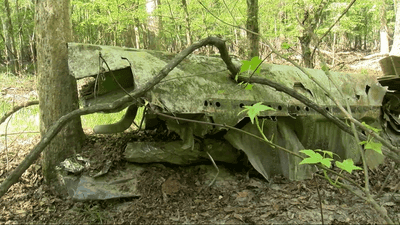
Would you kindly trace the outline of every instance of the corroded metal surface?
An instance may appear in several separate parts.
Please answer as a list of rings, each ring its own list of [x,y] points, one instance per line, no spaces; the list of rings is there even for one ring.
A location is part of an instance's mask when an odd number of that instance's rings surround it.
[[[357,144],[351,136],[343,132],[323,117],[297,100],[268,86],[255,84],[250,91],[229,78],[229,72],[221,59],[217,57],[207,57],[192,54],[184,60],[147,94],[146,98],[152,106],[165,113],[203,121],[235,126],[245,118],[246,114],[240,114],[244,106],[260,102],[277,110],[275,111],[264,111],[261,116],[271,118],[265,121],[264,132],[267,137],[275,136],[273,142],[296,152],[302,149],[314,149],[318,148],[333,151],[343,159],[350,158],[357,162],[360,158],[356,150]],[[69,67],[72,75],[77,79],[92,77],[92,92],[85,90],[85,105],[111,102],[126,94],[116,83],[122,83],[124,89],[129,90],[140,87],[152,79],[175,55],[160,52],[105,46],[69,43]],[[308,69],[309,73],[332,92],[342,105],[349,103],[354,117],[369,124],[377,121],[381,114],[382,101],[386,93],[386,89],[379,85],[375,77],[370,75],[331,72],[331,79],[339,86],[338,91],[323,71]],[[312,170],[307,166],[298,166],[299,160],[286,153],[278,152],[265,143],[254,140],[243,134],[232,131],[228,131],[224,138],[236,148],[243,150],[256,170],[267,179],[271,175],[280,173],[291,179],[303,179],[310,176]],[[338,117],[344,117],[334,104],[318,86],[297,68],[288,66],[261,64],[261,73],[256,75],[269,79],[296,90]],[[151,114],[147,116],[149,126],[154,121],[163,120],[169,130],[177,133],[182,139],[182,149],[192,149],[195,144],[195,137],[200,138],[217,133],[222,128],[194,123],[179,123],[175,120],[159,118]],[[259,136],[257,128],[253,124],[241,124],[242,128]],[[233,61],[240,67],[240,61]]]
[[[274,116],[288,116],[292,115],[303,116],[318,116],[316,112],[308,108],[297,100],[283,93],[264,85],[254,84],[252,90],[246,90],[235,82],[228,78],[228,72],[221,58],[191,55],[176,68],[159,84],[154,87],[150,96],[153,104],[157,105],[166,112],[175,113],[202,113],[213,116],[215,121],[231,125],[235,125],[239,119],[237,114],[241,111],[244,105],[249,105],[259,102],[273,106],[278,111],[268,111],[263,115]],[[173,55],[161,52],[105,46],[69,43],[69,63],[70,73],[78,79],[98,75],[100,70],[106,72],[98,80],[98,86],[113,86],[110,94],[100,95],[95,99],[88,100],[86,104],[95,104],[99,102],[110,102],[125,94],[118,86],[110,84],[114,82],[106,66],[99,58],[100,53],[116,76],[119,70],[130,68],[132,72],[129,76],[133,76],[135,85],[139,87],[149,81],[159,70],[163,68]],[[377,84],[375,77],[369,75],[347,74],[332,72],[332,78],[340,88],[344,96],[342,98],[322,70],[309,70],[314,78],[323,83],[345,106],[345,98],[353,108],[353,112],[358,119],[366,117],[375,118],[379,115],[379,110],[386,90]],[[297,68],[288,66],[262,64],[260,76],[270,79],[297,90],[318,104],[325,107],[336,115],[340,115],[334,104],[322,91],[319,87]],[[124,81],[125,88],[130,89]]]

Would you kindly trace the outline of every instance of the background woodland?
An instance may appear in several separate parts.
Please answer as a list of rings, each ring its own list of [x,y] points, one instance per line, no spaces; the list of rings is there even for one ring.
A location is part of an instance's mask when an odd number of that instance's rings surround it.
[[[324,35],[351,3],[341,0],[250,0],[246,1],[230,0],[71,0],[73,42],[78,42],[105,45],[110,45],[175,52],[179,52],[193,42],[211,35],[226,38],[230,53],[242,59],[257,55],[261,57],[269,56],[267,60],[273,61],[275,56],[268,47],[260,43],[259,38],[249,42],[250,36],[243,28],[258,32],[276,48],[289,57],[302,63],[303,66],[313,68],[315,56],[311,53],[316,46],[327,56],[325,60],[333,66],[337,61],[337,52],[362,51],[368,53],[388,53],[394,37],[396,17],[396,1],[382,0],[375,1],[365,0],[356,1],[332,29]],[[0,10],[1,20],[0,63],[8,66],[11,72],[17,74],[25,71],[34,72],[33,63],[36,59],[35,34],[34,30],[35,18],[35,0],[1,0]],[[202,50],[202,54],[216,54],[216,50],[211,47]]]

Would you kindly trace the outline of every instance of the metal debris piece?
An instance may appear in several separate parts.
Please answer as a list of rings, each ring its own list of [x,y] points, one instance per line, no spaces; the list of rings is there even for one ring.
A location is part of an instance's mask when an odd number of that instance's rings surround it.
[[[107,173],[102,176],[97,178],[93,178],[88,176],[83,175],[78,177],[74,175],[59,174],[62,182],[69,195],[72,199],[80,201],[89,200],[103,200],[119,198],[140,197],[140,195],[137,189],[137,177],[143,169],[139,166],[133,165],[128,165],[126,169],[121,171],[114,171],[113,174]]]
[[[77,155],[74,156],[66,159],[62,162],[60,164],[59,169],[61,169],[65,171],[70,173],[77,174],[81,173],[84,169],[89,167],[90,165],[90,164],[89,160],[77,154]],[[84,163],[84,165],[81,164]]]
[[[354,147],[358,145],[351,136],[341,131],[325,118],[296,99],[265,85],[254,84],[251,90],[247,90],[229,78],[229,73],[223,61],[217,57],[207,57],[193,54],[185,59],[145,96],[151,106],[161,112],[171,115],[190,117],[200,120],[240,127],[259,136],[258,131],[252,124],[244,123],[246,115],[240,113],[244,107],[260,102],[277,110],[261,112],[261,117],[272,119],[263,127],[267,137],[275,136],[274,142],[297,152],[303,148],[314,149],[319,148],[332,151],[342,158],[352,158],[356,163],[360,158]],[[117,85],[110,71],[103,65],[99,65],[99,52],[117,79],[127,91],[142,87],[156,75],[174,56],[173,54],[147,50],[73,43],[68,43],[70,74],[77,79],[99,76],[99,66],[105,79],[98,79],[98,90],[92,90],[98,94],[98,97],[84,97],[85,105],[104,103],[110,103],[125,95],[124,91]],[[363,74],[352,74],[331,72],[331,78],[340,88],[341,95],[322,70],[306,69],[314,78],[326,86],[342,105],[349,103],[354,117],[369,124],[373,123],[380,118],[382,102],[386,92],[373,75]],[[298,166],[299,159],[271,148],[268,144],[257,141],[234,131],[228,131],[225,136],[226,140],[236,148],[244,151],[252,164],[266,179],[273,174],[282,174],[291,179],[297,180],[309,177],[312,171],[308,166]],[[297,68],[289,66],[262,64],[258,76],[269,79],[296,90],[304,95],[336,116],[345,119],[343,114],[320,88]],[[196,137],[202,138],[226,132],[226,128],[216,126],[187,124],[164,118],[148,113],[146,117],[146,128],[151,129],[163,122],[170,131],[174,131],[180,135],[183,149],[189,156],[196,145]],[[90,90],[84,90],[85,96],[91,96]],[[233,62],[240,65],[238,59]]]
[[[102,170],[98,173],[93,176],[93,178],[96,178],[101,176],[107,174],[107,173],[109,170],[112,164],[112,161],[111,160],[107,160],[107,161],[104,166]]]

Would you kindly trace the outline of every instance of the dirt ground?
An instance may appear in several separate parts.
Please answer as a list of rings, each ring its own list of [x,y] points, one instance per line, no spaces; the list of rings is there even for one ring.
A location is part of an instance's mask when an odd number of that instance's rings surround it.
[[[61,195],[50,186],[44,184],[39,160],[31,166],[0,200],[0,223],[11,224],[32,223],[36,224],[51,223],[61,224],[65,223],[76,224],[87,223],[106,224],[183,224],[275,224],[322,223],[320,205],[322,208],[324,223],[339,224],[368,224],[385,223],[370,206],[346,190],[333,187],[325,180],[318,178],[302,181],[289,181],[282,177],[274,177],[270,183],[244,165],[217,164],[229,171],[229,179],[220,178],[210,188],[207,167],[203,165],[195,165],[186,167],[161,164],[146,164],[139,175],[139,186],[140,197],[97,201],[77,202],[66,196]],[[98,162],[112,161],[110,172],[123,168],[129,163],[123,160],[122,153],[127,142],[146,138],[149,132],[129,133],[110,135],[95,135],[86,130],[87,139],[82,151],[82,155]],[[30,138],[18,139],[7,148],[7,152],[2,148],[0,152],[0,183],[10,174],[39,140],[39,136]],[[400,169],[395,169],[390,178],[389,184],[383,188],[384,196],[377,201],[383,205],[394,222],[400,224],[400,205],[393,195],[400,187]],[[376,195],[393,165],[388,161],[376,170],[370,172],[371,193]],[[85,174],[100,170],[101,164],[92,164]],[[362,184],[364,179],[362,172],[356,172],[352,177]],[[6,163],[6,154],[9,154],[9,164]]]
[[[147,164],[139,177],[139,190],[141,197],[135,198],[82,202],[76,202],[65,196],[59,195],[57,191],[44,184],[39,161],[27,170],[21,178],[0,201],[0,222],[8,224],[15,223],[99,223],[168,224],[175,223],[198,224],[220,224],[321,223],[319,192],[321,196],[323,213],[325,223],[340,224],[365,224],[384,223],[371,207],[345,190],[332,187],[327,181],[316,178],[312,180],[290,182],[282,177],[275,177],[272,183],[267,183],[261,176],[254,172],[247,174],[248,168],[223,164],[217,164],[227,169],[233,179],[218,179],[214,186],[208,187],[209,181],[206,177],[207,170],[201,164],[187,167],[158,164]],[[144,133],[130,134],[124,134],[103,136],[97,135],[88,135],[82,155],[100,162],[112,159],[111,172],[123,168],[128,164],[121,158],[125,143],[143,138]],[[0,174],[2,180],[14,169],[40,138],[35,137],[29,145],[23,142],[14,144],[8,151],[18,153],[11,160],[7,171],[4,154],[0,155],[2,160]],[[392,166],[388,163],[371,173],[372,192],[376,194]],[[387,201],[389,194],[381,200],[393,221],[400,222],[400,205],[392,200]],[[400,174],[398,170],[391,176],[391,181],[384,192],[396,192]],[[94,164],[85,172],[98,171],[100,164]],[[362,184],[362,173],[356,173],[353,177]]]

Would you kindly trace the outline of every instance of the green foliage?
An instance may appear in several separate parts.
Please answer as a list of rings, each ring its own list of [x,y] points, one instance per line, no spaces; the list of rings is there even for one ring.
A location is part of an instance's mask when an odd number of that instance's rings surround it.
[[[281,48],[285,50],[287,50],[292,47],[292,45],[286,42],[284,42],[281,44]]]
[[[71,17],[73,32],[73,42],[79,42],[108,45],[115,45],[131,47],[148,48],[151,37],[150,30],[156,30],[159,40],[159,49],[178,52],[187,46],[187,39],[188,31],[192,42],[211,35],[220,36],[227,40],[228,45],[233,54],[243,56],[243,49],[247,40],[246,32],[235,27],[224,25],[217,19],[213,15],[228,23],[242,27],[246,27],[247,11],[246,1],[229,1],[201,0],[204,7],[196,1],[187,1],[187,16],[181,1],[164,0],[160,2],[150,15],[146,10],[147,0],[71,0]],[[322,2],[315,0],[285,0],[281,1],[265,0],[259,0],[259,21],[260,33],[283,50],[282,54],[289,56],[300,48],[298,38],[307,27],[307,23],[302,24],[308,11],[308,20],[317,27],[313,32],[319,37],[327,31],[347,6],[349,2],[344,0],[328,1],[318,21],[312,22],[315,11]],[[386,16],[389,30],[394,30],[394,22],[395,18],[393,2],[388,0],[378,1],[358,0],[323,41],[328,47],[334,44],[344,47],[350,47],[354,46],[361,48],[362,44],[366,42],[367,48],[372,47],[379,38],[381,6],[385,2]],[[18,1],[9,1],[10,5],[14,37],[18,54],[22,54],[23,61],[30,60],[33,56],[35,2],[30,0],[20,0]],[[4,41],[0,41],[1,55],[3,59],[6,52]],[[0,15],[5,18],[4,4],[2,3],[0,9]],[[4,33],[3,26],[0,26],[0,32]],[[335,35],[335,43],[332,42]]]
[[[220,36],[227,40],[228,46],[233,53],[242,56],[247,40],[246,32],[235,27],[224,25],[217,19],[213,15],[230,24],[245,27],[247,18],[247,8],[246,1],[229,1],[201,0],[204,7],[196,1],[187,1],[187,16],[181,1],[166,0],[161,2],[150,15],[146,10],[147,0],[71,0],[71,17],[73,32],[73,42],[79,42],[108,45],[115,45],[131,47],[148,48],[151,37],[150,31],[155,29],[159,39],[159,49],[178,52],[187,46],[187,35],[189,34],[192,42],[208,36]],[[302,24],[305,19],[316,25],[314,33],[319,37],[327,31],[347,6],[349,2],[344,0],[328,1],[318,21],[313,21],[314,13],[322,2],[315,0],[285,0],[281,1],[265,0],[259,0],[259,21],[260,33],[266,38],[275,43],[289,56],[300,49],[299,38],[307,27],[307,23]],[[386,16],[389,30],[394,30],[394,23],[395,15],[392,1],[378,1],[358,0],[323,41],[328,46],[334,44],[344,47],[356,46],[360,48],[363,42],[371,47],[379,38],[381,5],[385,2]],[[34,36],[35,1],[27,0],[18,1],[9,1],[16,45],[18,54],[23,54],[24,60],[31,59]],[[4,56],[5,50],[4,41],[0,41],[0,48]],[[2,3],[0,14],[4,19],[5,16]],[[0,30],[3,34],[3,26],[0,26]],[[335,43],[332,42],[335,34]]]
[[[268,110],[272,110],[274,111],[276,110],[272,108],[264,105],[260,102],[250,106],[244,106],[245,109],[240,112],[239,114],[243,113],[247,113],[252,123],[253,125],[254,123],[255,119],[258,115],[259,117],[260,112]]]
[[[259,65],[262,61],[258,56],[251,58],[251,61],[243,60],[240,72],[244,72],[249,70],[252,71],[256,70],[255,72],[259,74],[260,72],[260,67],[258,67]]]
[[[252,90],[253,86],[252,84],[247,84],[245,88],[245,90]]]
[[[299,163],[300,165],[305,164],[315,164],[320,163],[326,167],[329,168],[331,167],[331,161],[334,159],[330,158],[326,158],[324,157],[320,154],[312,150],[303,150],[299,151],[305,154],[310,157],[304,159]]]
[[[381,148],[382,148],[382,144],[379,142],[375,142],[371,139],[366,140],[368,141],[363,141],[358,144],[363,145],[364,145],[365,150],[366,149],[370,149],[375,151],[381,154],[383,154]]]
[[[78,0],[72,0],[72,22],[74,33],[74,41],[81,42],[114,45],[126,45],[125,36],[132,28],[133,30],[135,22],[141,24],[146,22],[147,16],[145,9],[145,4],[141,4],[137,1],[133,0],[102,0],[98,1]]]
[[[308,158],[304,158],[299,164],[301,165],[306,164],[321,164],[325,167],[327,168],[331,168],[331,163],[333,160],[333,156],[332,152],[324,150],[316,149],[318,150],[302,150],[300,151],[308,156]],[[335,161],[335,165],[342,170],[343,170],[351,174],[353,170],[362,170],[362,168],[355,166],[353,160],[351,159],[347,159],[342,162],[338,161]],[[323,153],[325,154],[323,155],[319,154],[318,152]]]
[[[368,75],[368,70],[366,69],[362,69],[360,73],[363,75]]]
[[[75,38],[81,41],[105,44],[123,45],[127,38],[131,39],[132,30],[136,30],[142,36],[141,32],[145,32],[147,27],[149,15],[146,11],[146,0],[118,0],[102,1],[72,0],[73,12],[72,16]],[[215,26],[218,21],[211,13],[227,23],[243,26],[246,24],[246,3],[242,1],[227,1],[223,2],[210,0],[204,0],[203,3],[207,10],[195,1],[187,1],[191,35],[195,39],[200,39],[210,35],[222,36],[229,41],[246,40],[246,34],[241,34],[238,29],[227,26]],[[297,19],[303,20],[305,10],[311,10],[318,7],[321,1],[307,0],[289,0],[277,2],[270,0],[259,0],[259,18],[265,18],[259,21],[261,32],[265,37],[272,38],[286,39],[281,46],[285,51],[296,45],[302,29]],[[375,32],[370,32],[379,28],[379,12],[377,3],[362,0],[357,4],[353,8],[332,31],[332,36],[335,32],[340,35],[349,34],[354,36],[366,34],[368,38],[377,38]],[[153,13],[153,16],[158,16],[163,25],[162,33],[168,44],[179,40],[185,43],[187,23],[185,12],[180,1],[169,1],[162,2]],[[323,34],[347,6],[348,2],[343,1],[330,2],[325,8],[316,31],[317,36]],[[393,9],[388,8],[388,16],[393,19]],[[145,37],[139,37],[143,42]],[[375,18],[367,21],[368,18]]]
[[[324,72],[328,72],[329,71],[329,67],[325,64],[321,66],[321,68]]]
[[[376,133],[378,133],[382,130],[381,129],[375,128],[369,125],[364,122],[362,122],[362,125],[366,127]]]
[[[349,173],[350,174],[351,174],[353,170],[361,170],[363,169],[359,167],[354,165],[354,163],[352,159],[347,159],[342,162],[336,161],[335,163],[337,167]]]
[[[244,106],[245,109],[240,112],[239,114],[243,113],[247,113],[253,125],[255,120],[259,129],[260,129],[257,118],[262,111],[272,110],[274,111],[276,110],[268,106],[262,105],[261,101],[251,106]],[[260,73],[260,69],[259,65],[261,64],[262,60],[258,57],[256,56],[251,59],[251,61],[249,61],[243,60],[240,72],[251,71],[255,71],[256,73]],[[252,90],[252,85],[247,83],[245,89],[248,90]]]
[[[35,7],[33,1],[29,0],[20,0],[16,1],[9,1],[9,4],[11,16],[11,21],[13,28],[13,34],[16,48],[17,52],[15,55],[19,55],[23,61],[27,61],[31,56],[30,49],[34,35],[34,13]],[[6,50],[4,39],[4,24],[0,27],[0,31],[2,35],[0,43],[0,48],[1,52],[0,55],[0,59],[4,57]],[[4,23],[6,19],[6,15],[4,7],[4,1],[0,1],[0,14],[2,23]],[[22,53],[22,56],[19,54]]]
[[[316,164],[320,163],[329,169],[331,166],[331,161],[333,160],[333,156],[332,152],[324,150],[316,149],[318,150],[302,150],[300,151],[308,156],[308,158],[304,158],[299,164]],[[355,166],[352,159],[347,159],[342,162],[338,161],[335,161],[335,165],[339,168],[351,174],[353,170],[362,170],[362,168]],[[370,149],[382,154],[381,148],[382,144],[378,142],[374,142],[369,136],[368,139],[369,140],[360,142],[359,144],[364,146],[365,149]],[[364,122],[361,123],[373,132],[378,133],[380,130],[369,125]],[[318,152],[323,153],[323,155],[316,153]],[[328,177],[327,179],[332,183]],[[327,175],[324,176],[327,177]]]
[[[378,153],[383,154],[382,151],[382,143],[378,142],[374,142],[373,140],[374,139],[369,136],[368,135],[368,139],[359,143],[360,145],[364,145],[365,150],[366,149],[370,149],[373,150]],[[364,122],[362,122],[362,126],[363,125],[374,132],[378,134],[381,130],[373,127],[369,125]]]

